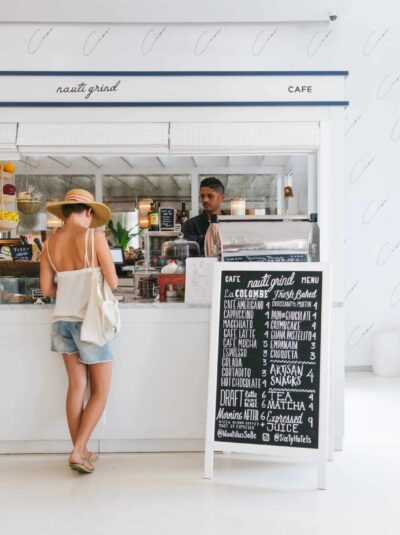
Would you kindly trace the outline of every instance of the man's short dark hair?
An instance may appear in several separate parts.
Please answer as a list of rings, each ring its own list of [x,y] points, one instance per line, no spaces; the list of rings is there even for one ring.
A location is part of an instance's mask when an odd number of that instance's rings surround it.
[[[207,177],[202,180],[200,184],[200,188],[205,187],[207,187],[214,190],[219,192],[220,193],[224,193],[224,186],[220,180],[218,178],[214,177]]]
[[[62,212],[64,217],[67,218],[73,213],[82,213],[87,210],[91,208],[91,207],[85,204],[79,203],[75,203],[77,204],[70,204],[62,205]]]

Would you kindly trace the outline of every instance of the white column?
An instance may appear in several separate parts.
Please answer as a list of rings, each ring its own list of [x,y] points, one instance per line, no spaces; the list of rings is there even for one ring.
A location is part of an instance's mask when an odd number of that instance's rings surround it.
[[[285,211],[284,202],[284,178],[282,173],[280,173],[276,175],[277,190],[277,215],[283,215]]]
[[[343,110],[331,110],[331,122],[320,121],[321,138],[317,169],[319,182],[318,201],[320,233],[320,255],[321,261],[330,263],[332,271],[332,300],[333,304],[332,327],[330,396],[330,458],[332,458],[334,449],[339,450],[343,448],[344,425],[344,398],[345,332],[343,300],[344,286],[343,253],[344,221],[344,205],[343,124]]]
[[[192,172],[191,175],[191,217],[195,216],[199,214],[199,176],[197,172]]]
[[[330,170],[331,174],[330,187],[330,204],[331,260],[333,267],[334,275],[333,279],[334,325],[333,363],[334,401],[334,446],[337,451],[343,449],[344,426],[344,379],[345,357],[345,318],[344,297],[345,275],[344,269],[345,207],[344,166],[344,112],[342,108],[330,110],[331,122],[331,155]]]
[[[95,199],[98,203],[103,201],[103,177],[101,172],[100,171],[96,171],[95,176]]]
[[[318,194],[317,169],[317,154],[309,154],[307,160],[308,184],[307,198],[308,200],[308,214],[314,213],[318,213]]]
[[[331,225],[334,225],[335,221],[331,219],[331,214],[330,209],[331,203],[330,172],[331,149],[330,126],[327,121],[321,121],[320,125],[321,137],[320,146],[318,156],[318,171],[319,185],[318,198],[319,214],[318,218],[320,229],[320,262],[328,262],[332,260],[331,251]]]

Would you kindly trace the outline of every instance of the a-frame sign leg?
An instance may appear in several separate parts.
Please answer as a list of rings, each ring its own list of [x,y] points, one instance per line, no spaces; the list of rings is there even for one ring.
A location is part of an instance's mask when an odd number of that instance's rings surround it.
[[[205,454],[204,467],[204,478],[208,479],[212,479],[213,477],[213,468],[214,456],[214,452],[212,449],[206,448]]]
[[[318,463],[318,489],[321,490],[326,490],[327,488],[327,457],[324,455],[320,455]]]

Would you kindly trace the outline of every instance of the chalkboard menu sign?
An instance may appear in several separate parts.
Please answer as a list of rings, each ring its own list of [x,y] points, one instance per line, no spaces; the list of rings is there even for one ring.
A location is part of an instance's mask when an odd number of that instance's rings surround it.
[[[307,264],[285,263],[280,265],[269,263],[232,264],[220,263],[215,272],[213,311],[211,347],[207,441],[210,449],[221,449],[220,444],[229,443],[228,451],[247,451],[254,451],[250,448],[282,448],[287,452],[299,448],[310,451],[322,448],[326,451],[327,437],[327,358],[329,354],[326,336],[326,322],[329,318],[326,289],[328,278],[326,268],[320,264]],[[249,446],[247,450],[240,446]]]
[[[240,271],[222,273],[218,362],[215,439],[230,442],[250,441],[254,443],[318,448],[319,363],[320,341],[322,273],[276,271],[272,273]]]
[[[164,207],[159,209],[160,219],[160,230],[163,231],[170,231],[175,229],[175,209],[173,208],[168,208]]]

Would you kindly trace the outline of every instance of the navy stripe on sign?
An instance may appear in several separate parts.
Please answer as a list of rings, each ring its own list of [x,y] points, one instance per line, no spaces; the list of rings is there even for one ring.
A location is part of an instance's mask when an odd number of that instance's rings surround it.
[[[285,106],[289,107],[304,106],[348,106],[350,101],[311,101],[307,102],[295,101],[255,101],[253,102],[57,102],[0,102],[0,107],[65,107],[69,108],[76,107],[140,107],[146,108],[149,107],[270,107]]]
[[[132,76],[155,77],[182,76],[180,77],[199,76],[212,76],[216,77],[231,76],[300,76],[348,76],[349,71],[343,71],[339,70],[337,71],[0,71],[0,76],[110,76],[127,77]]]

